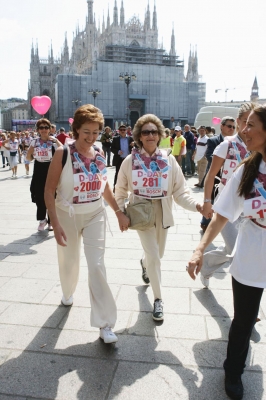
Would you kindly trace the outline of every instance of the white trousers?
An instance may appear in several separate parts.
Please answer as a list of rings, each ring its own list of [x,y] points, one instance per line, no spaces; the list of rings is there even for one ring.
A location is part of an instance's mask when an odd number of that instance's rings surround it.
[[[97,213],[89,214],[76,214],[72,217],[66,212],[56,207],[56,212],[60,223],[67,237],[67,247],[57,246],[60,279],[63,293],[67,300],[75,291],[78,282],[80,261],[80,253],[81,237],[83,238],[84,250],[88,267],[89,283],[89,287],[91,306],[91,326],[100,328],[108,326],[113,328],[115,324],[117,316],[117,311],[115,302],[107,281],[104,259],[106,232],[106,216],[102,207]]]
[[[221,233],[225,243],[225,245],[220,246],[216,249],[205,253],[203,257],[203,264],[201,270],[202,275],[206,278],[210,278],[214,272],[220,268],[224,263],[229,261],[232,259],[227,255],[231,255],[233,251],[238,233],[237,225],[238,226],[242,219],[243,218],[239,218],[233,223],[227,222]]]
[[[162,211],[161,200],[153,200],[153,205],[155,208],[155,226],[144,231],[137,231],[144,251],[143,264],[146,269],[154,295],[154,299],[162,299],[161,288],[161,258],[163,257],[165,248],[168,229],[164,229],[162,225]]]

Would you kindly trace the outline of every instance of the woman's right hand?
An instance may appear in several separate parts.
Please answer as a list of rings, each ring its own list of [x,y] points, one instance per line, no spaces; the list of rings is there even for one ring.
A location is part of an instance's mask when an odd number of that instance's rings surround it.
[[[203,261],[203,255],[202,251],[198,250],[196,250],[193,254],[189,262],[188,263],[187,271],[192,279],[195,280],[197,276],[201,269]]]
[[[59,245],[65,247],[67,246],[67,238],[65,233],[63,229],[60,224],[55,225],[57,226],[53,226],[54,231],[54,235],[56,240],[58,244]]]

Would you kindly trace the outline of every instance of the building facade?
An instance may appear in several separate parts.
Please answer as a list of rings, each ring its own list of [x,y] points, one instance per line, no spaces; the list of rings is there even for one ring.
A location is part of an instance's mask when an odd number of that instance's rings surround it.
[[[143,23],[135,16],[126,21],[124,5],[122,0],[119,11],[115,0],[111,24],[109,9],[106,21],[103,16],[101,27],[96,25],[95,16],[93,12],[93,0],[87,0],[88,6],[88,14],[86,18],[84,31],[77,28],[70,53],[66,35],[62,53],[60,59],[54,59],[52,45],[47,59],[39,58],[38,47],[32,47],[31,54],[29,93],[28,97],[30,117],[34,118],[37,116],[30,106],[30,99],[35,96],[48,95],[52,100],[52,106],[47,115],[50,120],[63,126],[67,127],[69,118],[73,116],[76,108],[82,104],[93,103],[102,110],[107,124],[113,127],[123,121],[133,125],[139,117],[145,113],[155,113],[167,127],[177,124],[192,123],[199,109],[204,105],[206,88],[204,83],[200,82],[197,51],[190,51],[187,74],[185,74],[183,61],[176,55],[174,27],[172,31],[170,51],[166,52],[159,44],[158,39],[157,13],[155,4],[152,13],[148,2]],[[135,78],[128,84],[126,77]]]

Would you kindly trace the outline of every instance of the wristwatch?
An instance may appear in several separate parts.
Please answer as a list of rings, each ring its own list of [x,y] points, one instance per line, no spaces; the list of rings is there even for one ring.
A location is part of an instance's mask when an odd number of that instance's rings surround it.
[[[205,203],[211,202],[211,199],[205,199],[204,202]]]

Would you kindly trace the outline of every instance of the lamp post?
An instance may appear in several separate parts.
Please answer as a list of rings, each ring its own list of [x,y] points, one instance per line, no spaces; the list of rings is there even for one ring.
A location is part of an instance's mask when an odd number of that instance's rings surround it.
[[[136,80],[137,78],[136,74],[134,73],[130,74],[126,72],[124,73],[120,73],[119,78],[119,79],[124,81],[127,87],[127,99],[126,116],[126,125],[128,125],[129,113],[129,106],[130,108],[129,99],[129,86],[132,80]]]
[[[91,89],[87,92],[91,94],[92,94],[94,101],[94,107],[95,105],[95,100],[98,94],[99,94],[102,92],[98,89]]]
[[[81,100],[77,99],[76,100],[74,99],[73,98],[72,103],[76,105],[76,109],[78,106],[80,102],[81,104]]]

